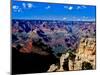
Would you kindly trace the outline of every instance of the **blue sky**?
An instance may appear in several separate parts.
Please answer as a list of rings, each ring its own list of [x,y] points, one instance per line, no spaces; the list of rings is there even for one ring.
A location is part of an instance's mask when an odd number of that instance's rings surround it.
[[[95,21],[96,14],[95,10],[96,12],[96,7],[94,6],[80,5],[64,4],[57,4],[51,3],[53,4],[47,3],[34,2],[30,2],[20,1],[22,2],[17,1],[13,1],[12,4],[12,19],[24,19],[39,20],[58,20],[73,21]]]

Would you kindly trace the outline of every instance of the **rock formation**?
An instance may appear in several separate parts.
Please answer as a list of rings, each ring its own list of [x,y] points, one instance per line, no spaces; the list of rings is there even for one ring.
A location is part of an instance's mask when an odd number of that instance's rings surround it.
[[[96,53],[96,45],[95,38],[82,38],[80,41],[80,43],[78,49],[77,48],[76,52],[70,52],[72,51],[68,52],[64,53],[66,54],[62,54],[62,56],[60,58],[60,63],[59,61],[60,65],[61,66],[54,65],[56,64],[51,65],[48,71],[50,72],[55,71],[68,71],[69,69],[69,71],[73,70],[71,71],[78,70],[84,70],[95,69],[96,67],[96,62],[95,64],[96,58],[95,59]],[[62,65],[67,64],[67,66],[64,66]],[[68,68],[66,69],[68,70],[65,70],[64,67]],[[68,61],[65,60],[66,58],[67,60]]]

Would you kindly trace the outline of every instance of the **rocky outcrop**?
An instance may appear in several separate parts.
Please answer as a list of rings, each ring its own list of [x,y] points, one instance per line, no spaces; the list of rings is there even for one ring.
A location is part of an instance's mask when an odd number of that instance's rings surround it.
[[[64,53],[66,54],[62,54],[62,56],[60,58],[60,63],[59,61],[60,65],[54,65],[56,64],[51,65],[48,71],[50,72],[55,71],[69,71],[73,70],[71,71],[78,70],[86,70],[95,69],[96,67],[96,62],[95,64],[96,58],[95,59],[96,53],[95,55],[96,49],[95,51],[96,47],[95,44],[96,46],[95,38],[82,38],[80,41],[80,43],[78,49],[77,48],[76,52],[70,52],[72,51],[68,52]],[[67,69],[64,68],[66,67]],[[64,66],[65,64],[66,66]]]

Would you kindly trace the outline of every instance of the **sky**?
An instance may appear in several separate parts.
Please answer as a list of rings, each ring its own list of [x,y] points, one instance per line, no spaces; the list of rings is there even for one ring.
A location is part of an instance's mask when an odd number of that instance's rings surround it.
[[[36,2],[31,2],[21,1],[17,1],[13,0],[12,3],[12,19],[19,19],[34,20],[57,20],[72,21],[95,21],[96,15],[96,8],[95,6],[81,5],[65,4],[50,3]]]

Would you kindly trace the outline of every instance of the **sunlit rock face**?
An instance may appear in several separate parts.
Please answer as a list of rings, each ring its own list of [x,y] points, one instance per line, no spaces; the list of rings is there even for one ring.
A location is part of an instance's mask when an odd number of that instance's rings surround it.
[[[95,64],[96,58],[95,59],[96,55],[96,43],[95,38],[82,38],[80,41],[79,47],[78,48],[75,53],[74,52],[75,58],[73,59],[69,59],[71,58],[70,53],[66,52],[68,53],[62,54],[62,56],[60,58],[60,63],[59,61],[60,65],[59,66],[57,65],[53,65],[55,64],[51,65],[49,69],[48,71],[50,72],[51,70],[51,72],[54,71],[67,71],[70,70],[68,71],[80,70],[84,70],[95,69],[96,67],[96,62]],[[68,68],[67,69],[67,70],[64,69],[64,67]],[[62,65],[67,64],[67,66],[64,66]],[[52,69],[51,67],[51,66],[54,67]],[[67,62],[66,60],[67,58]],[[72,53],[73,55],[73,52]]]
[[[78,54],[80,54],[91,55],[94,51],[95,53],[95,47],[96,43],[95,42],[95,38],[83,38],[80,40],[80,44],[78,50]]]
[[[78,51],[78,56],[82,59],[80,60],[89,62],[93,65],[93,69],[95,69],[95,61],[96,57],[95,59],[96,53],[96,43],[95,38],[82,38],[80,42],[79,48]]]

